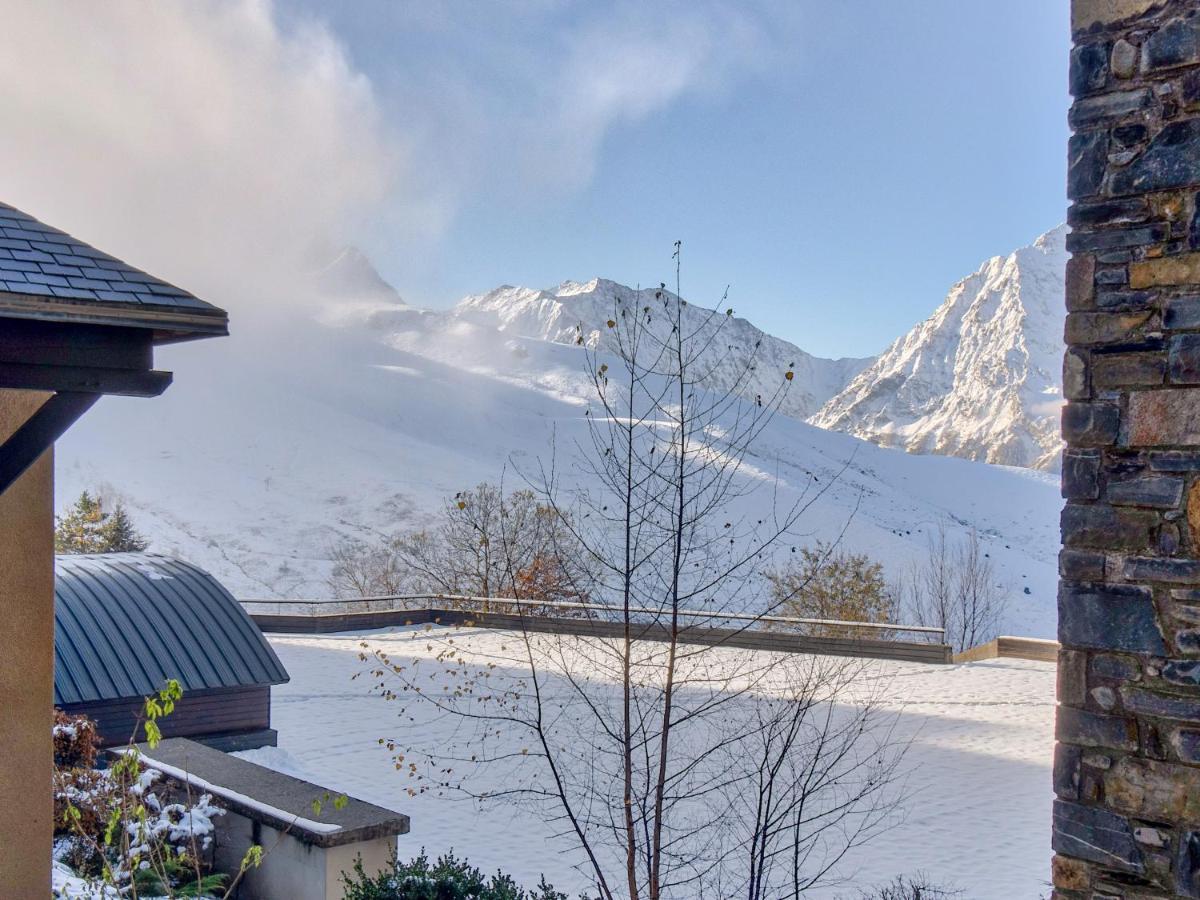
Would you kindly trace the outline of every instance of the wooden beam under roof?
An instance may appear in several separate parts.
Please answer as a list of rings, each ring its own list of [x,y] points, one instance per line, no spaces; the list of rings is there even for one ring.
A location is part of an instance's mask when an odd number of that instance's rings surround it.
[[[104,394],[144,397],[158,396],[171,384],[172,373],[153,370],[153,334],[148,329],[76,323],[0,319],[0,389],[48,392],[51,397],[0,446],[0,495],[36,461],[66,430]]]

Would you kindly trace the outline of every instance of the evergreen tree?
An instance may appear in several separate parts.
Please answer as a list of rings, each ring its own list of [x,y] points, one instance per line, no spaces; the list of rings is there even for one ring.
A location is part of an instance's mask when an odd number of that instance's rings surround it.
[[[55,542],[55,552],[63,554],[94,554],[98,553],[140,551],[146,548],[147,542],[137,531],[122,504],[118,503],[112,515],[104,512],[100,501],[84,490],[66,514],[56,519]]]
[[[136,530],[122,503],[118,503],[113,512],[107,519],[103,527],[106,541],[106,552],[133,552],[145,550],[148,544],[144,537]]]
[[[106,541],[105,526],[105,517],[100,502],[85,489],[64,516],[57,518],[55,536],[55,552],[67,554],[86,554],[103,552]]]

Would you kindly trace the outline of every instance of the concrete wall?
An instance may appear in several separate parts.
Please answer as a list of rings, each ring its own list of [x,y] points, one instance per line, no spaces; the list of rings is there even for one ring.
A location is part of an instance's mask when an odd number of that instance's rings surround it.
[[[238,900],[339,900],[345,895],[341,874],[351,872],[356,859],[361,856],[365,873],[372,874],[389,869],[396,837],[384,837],[322,849],[304,842],[292,833],[283,833],[262,824],[257,829],[251,820],[232,811],[216,820],[217,833],[216,866],[218,871],[236,872],[247,849],[255,842],[264,849],[263,863],[258,869],[248,870],[239,885]]]
[[[49,451],[0,497],[0,837],[0,897],[12,900],[48,897],[52,827],[51,775],[52,771],[53,639],[53,451]],[[0,389],[0,440],[5,439],[35,411],[48,395]]]
[[[1068,150],[1069,248],[1063,430],[1065,441],[1059,608],[1060,644],[1055,791],[1053,880],[1057,899],[1200,897],[1200,202],[1200,5],[1194,0],[1073,0],[1070,123],[1074,132]]]

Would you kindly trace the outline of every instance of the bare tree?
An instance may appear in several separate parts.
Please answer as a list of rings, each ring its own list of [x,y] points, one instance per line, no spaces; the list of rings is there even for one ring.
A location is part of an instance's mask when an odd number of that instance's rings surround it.
[[[896,596],[885,580],[883,566],[865,554],[847,551],[833,544],[818,541],[814,546],[800,548],[800,552],[787,563],[767,572],[771,594],[776,606],[789,615],[805,618],[877,623],[894,622],[896,615]],[[856,631],[853,626],[824,626],[808,626],[807,630],[813,633],[835,635],[854,635]]]
[[[925,874],[920,873],[910,876],[899,876],[889,882],[858,894],[858,900],[954,900],[963,896],[962,891],[934,883]]]
[[[947,642],[957,653],[996,637],[1007,605],[1007,591],[999,580],[991,559],[984,550],[977,531],[972,529],[959,542],[950,541],[943,524],[929,540],[926,558],[912,566],[895,588],[901,608],[916,624],[944,628]]]
[[[761,479],[741,477],[750,449],[784,396],[794,373],[781,370],[775,394],[746,402],[743,389],[758,364],[758,348],[728,344],[725,325],[732,313],[688,307],[676,287],[617,296],[610,321],[612,351],[585,349],[595,394],[571,487],[564,487],[554,460],[529,478],[581,557],[579,567],[593,573],[591,600],[608,606],[621,634],[617,639],[523,633],[489,642],[427,632],[421,640],[437,643],[439,669],[397,661],[363,643],[363,654],[379,692],[404,704],[419,703],[454,722],[432,747],[406,737],[385,742],[421,790],[455,790],[476,797],[530,805],[559,824],[581,852],[596,893],[603,900],[682,897],[792,898],[832,879],[843,855],[895,819],[903,745],[878,694],[880,679],[864,677],[868,664],[824,657],[798,657],[691,643],[690,630],[731,623],[730,613],[770,613],[778,609],[761,574],[807,509],[830,485],[811,483],[790,501],[754,493]],[[716,366],[722,367],[725,391],[704,391]]]
[[[501,487],[485,483],[446,500],[434,527],[397,534],[373,543],[345,541],[332,548],[333,569],[329,586],[340,596],[384,596],[411,593],[428,593],[543,600],[581,600],[587,597],[590,574],[561,513],[543,502],[528,488],[505,494]]]

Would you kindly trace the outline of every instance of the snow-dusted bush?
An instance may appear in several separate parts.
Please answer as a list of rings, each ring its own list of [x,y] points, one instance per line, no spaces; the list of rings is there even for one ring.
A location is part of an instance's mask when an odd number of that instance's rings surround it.
[[[355,864],[353,876],[343,873],[346,900],[568,900],[566,895],[553,889],[542,880],[537,889],[529,892],[518,886],[510,876],[499,872],[489,878],[476,868],[448,853],[432,864],[423,852],[409,863],[401,863],[393,858],[392,871],[370,876],[364,872],[361,857]]]
[[[261,861],[261,848],[252,847],[234,878],[210,871],[214,819],[224,813],[207,793],[194,797],[186,787],[160,779],[160,773],[144,766],[135,747],[128,747],[105,769],[95,768],[95,724],[88,719],[59,717],[55,723],[56,765],[54,776],[55,824],[54,861],[54,897],[69,898],[226,897],[245,870]],[[154,720],[171,712],[183,691],[173,680],[155,696],[146,699],[142,724],[153,745],[159,732]]]
[[[55,768],[64,769],[91,768],[95,763],[99,740],[96,723],[85,715],[69,715],[58,709],[54,711],[53,739]]]

